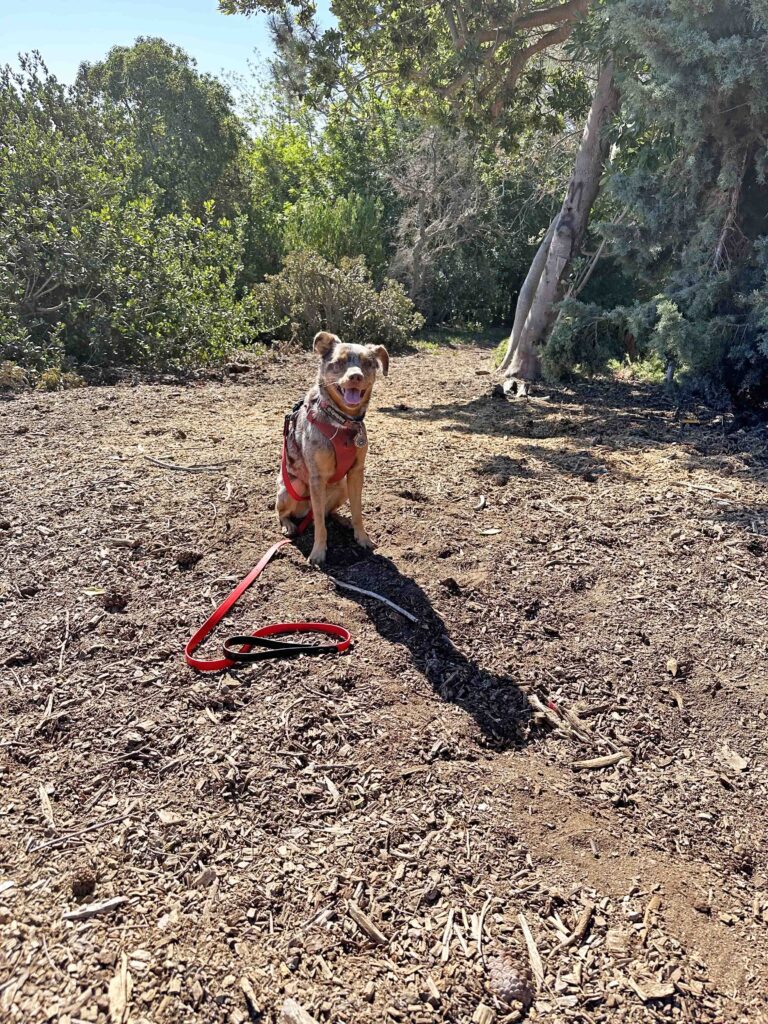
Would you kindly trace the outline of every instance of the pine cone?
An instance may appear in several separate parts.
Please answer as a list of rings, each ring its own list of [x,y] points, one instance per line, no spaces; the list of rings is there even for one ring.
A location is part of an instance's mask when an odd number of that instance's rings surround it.
[[[488,987],[495,997],[503,1004],[521,1003],[525,1008],[530,1007],[534,1000],[535,996],[531,972],[527,964],[523,964],[513,952],[507,951],[488,958],[487,962],[489,970]]]
[[[96,875],[92,868],[86,864],[81,864],[76,866],[70,878],[70,884],[72,895],[77,899],[84,899],[93,894],[95,889],[97,880]]]

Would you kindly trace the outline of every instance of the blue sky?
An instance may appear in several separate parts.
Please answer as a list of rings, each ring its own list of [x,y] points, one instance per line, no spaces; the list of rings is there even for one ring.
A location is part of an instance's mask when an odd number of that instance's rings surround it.
[[[248,74],[248,61],[259,64],[258,57],[269,53],[269,42],[265,17],[226,16],[218,12],[216,0],[0,0],[0,64],[15,63],[17,53],[39,50],[50,70],[63,81],[72,82],[82,60],[91,62],[102,58],[113,45],[130,45],[138,35],[159,36],[182,47],[195,58],[201,71],[219,75],[228,72]],[[328,0],[318,3],[322,21],[328,22]]]

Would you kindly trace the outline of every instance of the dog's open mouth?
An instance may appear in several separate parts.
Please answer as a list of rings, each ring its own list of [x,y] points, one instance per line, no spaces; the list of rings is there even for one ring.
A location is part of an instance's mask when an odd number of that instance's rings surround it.
[[[353,387],[336,387],[345,405],[351,408],[357,407],[362,401],[365,393],[364,389]]]

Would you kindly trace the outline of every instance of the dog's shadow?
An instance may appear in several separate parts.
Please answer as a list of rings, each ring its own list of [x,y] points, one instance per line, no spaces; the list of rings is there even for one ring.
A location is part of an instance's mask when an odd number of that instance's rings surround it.
[[[381,594],[418,618],[417,625],[386,605],[350,590],[340,589],[339,594],[360,604],[381,636],[390,643],[401,645],[408,650],[413,665],[429,682],[441,699],[454,703],[472,716],[481,730],[483,743],[496,748],[523,745],[531,712],[527,699],[511,677],[486,670],[462,652],[450,635],[445,623],[433,607],[429,597],[413,579],[403,574],[391,560],[381,555],[365,552],[353,542],[350,531],[334,522],[329,522],[329,559],[325,569],[328,574],[354,586]],[[311,546],[311,535],[298,539],[299,548],[308,550]]]

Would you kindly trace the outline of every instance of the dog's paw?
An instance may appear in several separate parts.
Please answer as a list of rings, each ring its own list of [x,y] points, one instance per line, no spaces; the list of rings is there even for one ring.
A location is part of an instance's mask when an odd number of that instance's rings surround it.
[[[368,536],[366,532],[355,532],[355,542],[361,547],[367,550],[374,550],[377,546],[375,542]]]
[[[313,547],[307,560],[309,565],[314,567],[318,567],[324,564],[326,557],[326,547]]]

